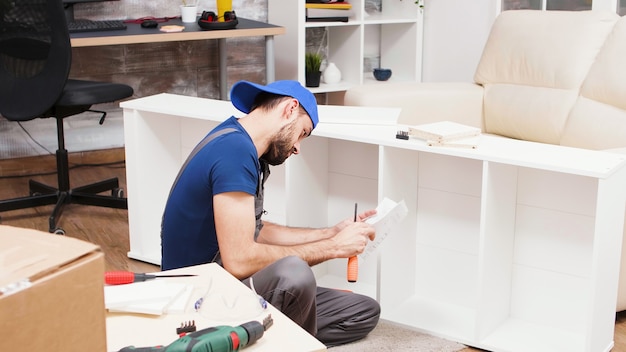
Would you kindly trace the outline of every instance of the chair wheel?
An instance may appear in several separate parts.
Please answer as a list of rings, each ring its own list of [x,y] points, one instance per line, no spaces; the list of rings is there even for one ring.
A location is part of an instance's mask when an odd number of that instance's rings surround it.
[[[124,192],[123,188],[115,188],[111,190],[111,195],[118,198],[123,198],[124,196]]]
[[[57,235],[64,235],[66,234],[64,229],[63,229],[59,227],[58,227],[51,232]]]

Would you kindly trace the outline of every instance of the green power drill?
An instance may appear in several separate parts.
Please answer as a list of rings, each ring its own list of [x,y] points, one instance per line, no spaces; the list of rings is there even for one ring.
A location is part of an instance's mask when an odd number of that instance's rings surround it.
[[[273,321],[270,315],[261,323],[257,321],[252,321],[236,326],[221,326],[211,327],[189,333],[166,346],[144,347],[138,347],[130,346],[122,348],[119,352],[229,352],[238,351],[252,344],[263,336],[264,332],[272,325]]]

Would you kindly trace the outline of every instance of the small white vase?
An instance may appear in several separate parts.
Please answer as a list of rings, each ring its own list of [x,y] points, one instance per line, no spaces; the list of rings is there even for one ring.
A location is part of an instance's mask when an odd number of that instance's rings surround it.
[[[340,82],[341,80],[341,72],[333,62],[329,62],[329,63],[324,71],[322,76],[324,83],[329,84],[335,84]]]

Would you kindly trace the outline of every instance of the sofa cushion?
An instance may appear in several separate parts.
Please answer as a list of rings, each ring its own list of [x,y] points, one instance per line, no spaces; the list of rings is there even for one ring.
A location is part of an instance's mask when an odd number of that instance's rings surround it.
[[[582,84],[595,58],[619,16],[610,11],[556,11],[516,10],[502,12],[493,25],[474,78],[476,82],[485,86],[483,122],[486,132],[514,138],[546,143],[558,144],[568,115],[573,106]]]
[[[517,139],[554,144],[559,144],[562,129],[569,112],[577,97],[577,91],[570,90],[509,84],[486,84],[484,98],[484,123],[486,132]]]
[[[581,89],[581,95],[576,102],[565,126],[560,144],[570,146],[592,149],[602,149],[626,147],[626,16],[618,21],[598,55],[585,80]]]

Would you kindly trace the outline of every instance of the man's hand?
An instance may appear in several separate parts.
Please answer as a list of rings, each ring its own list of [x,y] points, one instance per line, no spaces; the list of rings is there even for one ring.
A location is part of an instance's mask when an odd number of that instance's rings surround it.
[[[366,248],[368,241],[375,239],[375,230],[373,226],[361,221],[354,222],[350,220],[343,229],[335,234],[331,239],[335,245],[337,258],[348,258],[362,253]],[[344,220],[341,224],[345,224]]]
[[[355,223],[353,218],[347,218],[333,227],[334,230],[336,234],[337,233],[341,231],[351,224]],[[357,215],[357,222],[362,222],[366,220],[368,218],[376,214],[377,213],[376,209],[370,209]]]

